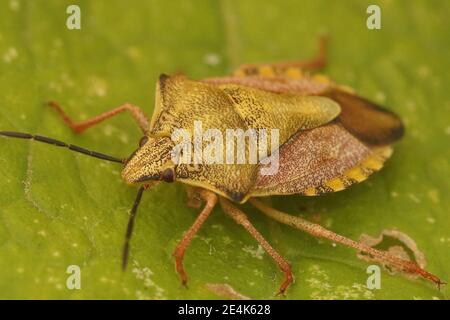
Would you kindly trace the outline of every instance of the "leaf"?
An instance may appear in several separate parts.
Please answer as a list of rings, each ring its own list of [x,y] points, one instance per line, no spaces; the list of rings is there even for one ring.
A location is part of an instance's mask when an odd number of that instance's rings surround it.
[[[450,4],[443,2],[378,1],[382,11],[382,30],[367,30],[366,23],[368,3],[357,1],[177,1],[78,1],[82,18],[82,30],[67,30],[66,23],[68,1],[27,1],[11,0],[0,3],[0,129],[42,134],[113,155],[126,156],[136,148],[141,134],[128,115],[119,116],[80,135],[74,135],[43,103],[50,99],[59,101],[75,119],[84,119],[129,101],[142,107],[150,116],[153,109],[154,87],[158,74],[182,71],[194,79],[225,74],[240,63],[308,58],[314,54],[319,33],[327,31],[331,38],[326,73],[337,82],[351,86],[364,96],[388,107],[401,115],[406,124],[406,137],[396,146],[394,155],[385,168],[366,182],[343,192],[316,198],[296,196],[271,198],[275,208],[316,221],[343,235],[357,240],[362,233],[377,237],[384,229],[396,228],[411,237],[426,257],[428,270],[449,281],[450,218],[448,214],[450,102],[446,88],[449,82],[449,30],[445,27]],[[146,298],[195,299],[218,298],[208,283],[225,283],[240,295],[261,299],[272,299],[283,277],[276,266],[245,231],[217,208],[195,238],[186,253],[185,265],[190,281],[188,290],[181,287],[171,254],[177,242],[194,220],[198,211],[187,207],[183,185],[161,185],[144,194],[132,240],[131,265],[124,274],[120,268],[121,249],[129,211],[137,190],[122,183],[119,166],[29,141],[0,139],[0,297],[17,299]],[[288,299],[360,298],[365,299],[440,299],[448,297],[449,287],[438,290],[426,282],[382,273],[381,290],[366,289],[368,264],[358,259],[353,251],[321,241],[267,219],[247,204],[244,209],[259,230],[292,265],[296,281],[288,291]],[[81,290],[66,289],[68,265],[81,266]]]

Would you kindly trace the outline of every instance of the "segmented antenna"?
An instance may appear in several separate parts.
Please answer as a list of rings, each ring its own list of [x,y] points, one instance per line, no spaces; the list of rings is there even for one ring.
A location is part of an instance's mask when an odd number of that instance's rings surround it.
[[[129,219],[124,242],[122,258],[122,270],[125,270],[127,266],[128,259],[129,253],[129,245],[132,233],[137,212],[138,207],[140,203],[142,196],[144,190],[148,188],[148,185],[144,185],[140,187],[134,203],[130,213]]]
[[[76,145],[68,144],[58,140],[38,135],[32,135],[27,133],[7,131],[0,131],[0,135],[12,138],[25,139],[34,140],[40,142],[46,143],[54,146],[67,148],[73,151],[87,155],[96,158],[104,160],[123,164],[124,160],[101,153],[85,149]]]

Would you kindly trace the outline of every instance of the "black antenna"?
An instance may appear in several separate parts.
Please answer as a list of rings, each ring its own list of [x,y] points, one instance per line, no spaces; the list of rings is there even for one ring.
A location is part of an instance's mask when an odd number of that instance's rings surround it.
[[[67,148],[73,151],[77,152],[93,157],[108,161],[119,163],[124,163],[124,159],[119,159],[99,152],[91,151],[75,145],[65,143],[51,138],[45,137],[38,135],[33,135],[26,133],[6,131],[0,131],[0,135],[12,138],[25,139],[29,139],[53,145],[55,146]]]
[[[143,192],[147,187],[148,186],[144,185],[140,187],[134,203],[132,209],[131,209],[127,228],[125,238],[123,249],[122,260],[122,270],[125,270],[127,266],[128,259],[129,253],[129,245],[132,233],[137,212],[137,210],[141,200]]]

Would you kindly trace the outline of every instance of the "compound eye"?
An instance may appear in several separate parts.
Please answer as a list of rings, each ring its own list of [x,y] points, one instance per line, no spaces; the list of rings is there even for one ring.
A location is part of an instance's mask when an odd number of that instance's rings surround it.
[[[174,182],[174,170],[171,168],[167,168],[162,172],[161,177],[162,180],[169,183]]]
[[[149,137],[145,136],[141,138],[139,142],[139,146],[142,147],[148,142],[148,138]]]

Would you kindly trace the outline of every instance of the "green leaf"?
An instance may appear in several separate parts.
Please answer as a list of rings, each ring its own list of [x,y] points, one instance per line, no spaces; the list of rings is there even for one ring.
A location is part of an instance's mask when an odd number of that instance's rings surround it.
[[[376,236],[386,229],[396,228],[413,238],[428,261],[427,269],[445,280],[450,280],[449,166],[450,102],[448,96],[449,58],[448,1],[378,1],[382,11],[382,30],[367,30],[366,25],[368,1],[161,1],[76,1],[81,8],[82,30],[68,30],[66,9],[73,1],[29,1],[11,0],[0,2],[0,130],[13,130],[41,134],[120,157],[128,156],[137,146],[141,134],[128,115],[119,116],[80,135],[74,135],[43,102],[56,99],[75,119],[85,119],[128,101],[140,105],[150,116],[154,106],[154,88],[158,74],[182,71],[194,79],[225,74],[240,63],[300,59],[313,56],[320,32],[328,32],[331,40],[326,73],[337,82],[353,87],[360,93],[400,114],[406,125],[406,137],[396,146],[394,155],[385,168],[366,182],[339,193],[316,198],[293,196],[271,198],[275,208],[316,221],[339,233],[357,240],[362,233]],[[0,297],[17,299],[144,298],[221,298],[205,284],[226,282],[241,294],[252,298],[272,299],[283,278],[268,254],[263,254],[250,236],[217,208],[192,242],[185,257],[185,266],[189,276],[189,290],[180,285],[171,253],[199,212],[186,206],[186,196],[182,184],[163,184],[145,193],[140,207],[132,242],[130,266],[124,274],[120,267],[121,250],[128,217],[137,189],[123,184],[120,166],[38,143],[1,138],[0,146]],[[438,290],[429,283],[383,272],[380,290],[368,290],[366,286],[368,264],[358,259],[352,250],[321,241],[268,219],[246,204],[243,208],[267,240],[292,264],[296,281],[288,291],[287,299],[367,298],[372,299],[442,299],[449,295],[448,287]],[[68,265],[81,266],[81,290],[66,289]]]

